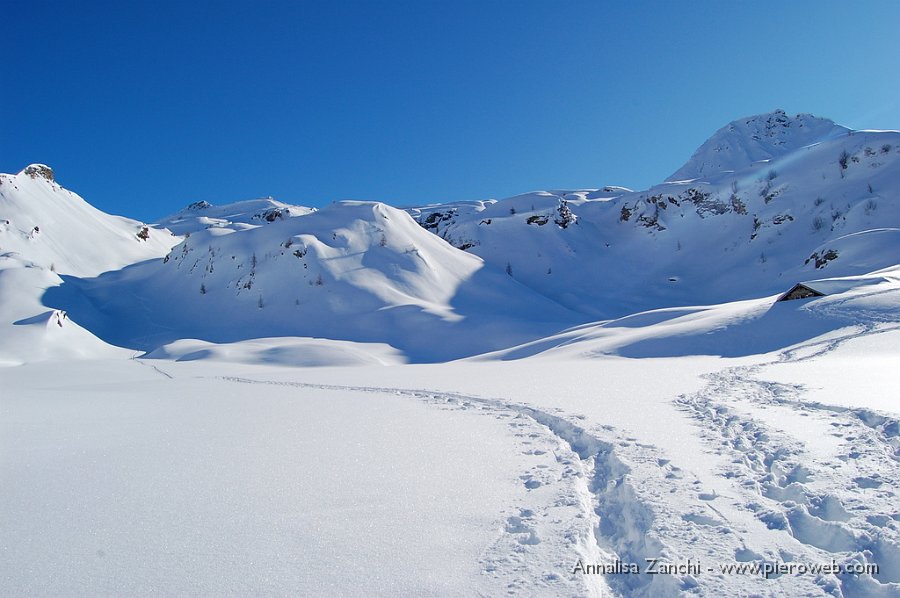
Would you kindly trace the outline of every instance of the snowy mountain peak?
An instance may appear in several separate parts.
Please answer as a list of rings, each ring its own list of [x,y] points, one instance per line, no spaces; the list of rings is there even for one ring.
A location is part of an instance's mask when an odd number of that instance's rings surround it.
[[[108,270],[119,269],[126,265],[164,255],[177,240],[164,230],[153,229],[140,222],[102,212],[55,182],[52,169],[42,164],[31,164],[16,175],[0,174],[0,269],[15,267],[36,267],[76,276],[94,276]]]
[[[18,173],[23,174],[31,177],[32,179],[43,178],[49,181],[54,181],[54,172],[49,166],[42,164],[31,164]]]
[[[798,114],[792,117],[780,109],[769,113],[737,119],[719,130],[699,147],[688,162],[666,180],[670,182],[702,178],[707,179],[720,173],[734,171],[744,168],[755,162],[770,160],[806,146],[850,132],[848,128],[837,125],[829,119],[817,117],[810,114]]]

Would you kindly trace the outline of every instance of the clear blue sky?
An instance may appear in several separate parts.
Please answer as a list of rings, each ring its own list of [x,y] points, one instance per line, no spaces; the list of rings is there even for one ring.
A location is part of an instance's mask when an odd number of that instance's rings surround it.
[[[467,1],[166,2],[2,1],[0,100],[0,172],[14,172],[35,161],[53,166],[61,183],[103,210],[151,221],[201,198],[216,203],[269,195],[293,203],[319,205],[346,198],[381,200],[395,205],[506,196],[535,189],[590,187],[617,184],[643,189],[673,173],[712,132],[737,117],[783,108],[790,113],[810,112],[852,127],[900,129],[900,1],[681,2]]]

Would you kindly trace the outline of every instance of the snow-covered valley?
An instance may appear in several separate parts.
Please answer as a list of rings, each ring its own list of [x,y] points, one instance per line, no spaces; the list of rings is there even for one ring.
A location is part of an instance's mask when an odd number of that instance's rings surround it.
[[[0,514],[0,595],[165,595],[900,596],[900,406],[892,390],[900,346],[900,132],[847,130],[826,119],[778,112],[734,121],[715,134],[669,180],[643,192],[614,187],[534,192],[507,199],[397,208],[378,203],[342,202],[318,210],[262,199],[217,206],[198,202],[154,225],[106,215],[58,185],[50,168],[34,164],[16,175],[0,175]]]

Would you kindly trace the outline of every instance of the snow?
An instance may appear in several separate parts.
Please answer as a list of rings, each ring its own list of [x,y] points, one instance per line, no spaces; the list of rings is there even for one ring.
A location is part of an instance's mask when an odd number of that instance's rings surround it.
[[[146,358],[182,361],[205,360],[239,363],[273,364],[297,367],[368,365],[372,364],[391,365],[406,363],[403,355],[395,349],[383,343],[364,343],[295,337],[261,339],[232,343],[213,343],[192,339],[181,339],[147,353]]]
[[[738,119],[719,130],[698,149],[687,163],[666,180],[670,182],[698,179],[713,173],[740,170],[754,163],[765,163],[796,150],[816,144],[832,137],[846,134],[849,130],[828,119],[818,118],[808,114],[800,114],[790,117],[782,110],[776,110],[771,113]]]
[[[395,208],[377,202],[341,202],[316,211],[267,198],[214,206],[199,202],[153,226],[101,213],[59,185],[51,168],[34,164],[16,175],[0,175],[0,490],[0,593],[15,595],[277,595],[792,596],[900,596],[900,515],[898,504],[900,406],[891,385],[900,353],[900,211],[897,207],[900,132],[851,131],[819,118],[778,112],[737,120],[714,135],[671,180],[643,192],[617,187],[537,191],[505,199]],[[777,298],[800,281],[825,295],[780,303]],[[637,566],[641,573],[583,573],[583,568]],[[646,572],[652,560],[678,568],[658,576]]]
[[[35,383],[47,367],[24,366],[4,371],[0,444],[0,469],[5,480],[16,480],[0,489],[0,569],[5,593],[18,595],[97,594],[137,595],[282,593],[357,595],[461,594],[477,589],[494,594],[506,588],[481,574],[483,553],[513,516],[528,520],[515,505],[537,507],[554,497],[535,498],[518,477],[526,474],[520,451],[525,447],[507,418],[423,403],[404,396],[282,386],[251,386],[222,379],[228,368],[204,368],[204,377],[181,378],[178,367],[163,366],[173,379],[133,361],[54,364],[54,376]],[[554,475],[561,467],[549,453],[529,460]],[[575,593],[585,592],[586,580],[574,579],[556,584]]]
[[[0,365],[17,365],[47,360],[124,357],[130,356],[133,352],[111,346],[103,342],[70,318],[65,310],[48,308],[40,302],[40,295],[44,290],[61,284],[62,280],[55,273],[36,267],[0,267],[0,355]]]
[[[315,212],[238,233],[221,234],[214,229],[190,235],[163,259],[142,263],[92,279],[71,280],[47,293],[47,302],[61,306],[109,343],[147,352],[185,337],[224,344],[259,337],[302,336],[371,343],[386,343],[403,352],[407,360],[420,362],[458,358],[539,337],[578,317],[498,270],[486,267],[481,259],[457,250],[418,226],[407,213],[382,204],[367,202],[343,202]]]
[[[900,413],[900,404],[895,397],[885,391],[885,382],[893,379],[900,354],[900,331],[893,325],[880,325],[872,328],[868,335],[850,330],[846,336],[835,339],[826,339],[804,346],[801,355],[796,361],[772,364],[760,370],[760,374],[770,380],[782,383],[792,382],[807,389],[811,399],[824,405],[838,406],[850,409],[865,409],[896,414]],[[841,350],[836,353],[830,350],[836,342],[841,342]]]
[[[182,235],[197,232],[207,229],[219,229],[225,231],[235,231],[246,230],[277,221],[312,213],[315,209],[280,202],[271,198],[261,198],[228,203],[223,205],[214,205],[204,201],[194,202],[175,214],[163,218],[158,224],[177,234]]]
[[[593,320],[619,318],[638,311],[728,302],[782,293],[799,281],[865,274],[895,264],[900,211],[892,198],[898,190],[896,172],[900,150],[900,132],[849,131],[822,120],[802,118],[787,127],[777,126],[779,144],[765,163],[730,162],[724,170],[707,170],[703,179],[667,182],[643,191],[612,190],[608,193],[580,190],[531,193],[480,205],[429,206],[408,209],[422,226],[500,270],[510,270],[512,278],[560,304]],[[575,215],[575,222],[563,228],[554,222],[564,204]],[[770,114],[750,120],[763,128]],[[733,135],[752,133],[742,126]],[[811,132],[819,142],[809,144]],[[839,163],[846,152],[845,169]]]
[[[90,205],[77,195],[63,188],[59,184],[36,173],[35,167],[48,168],[42,165],[31,165],[16,175],[0,174],[0,267],[4,267],[4,262],[15,260],[53,270],[59,273],[80,276],[92,276],[143,260],[163,255],[179,240],[164,229],[148,228],[148,238],[143,240],[137,236],[145,225],[136,221],[103,213]]]

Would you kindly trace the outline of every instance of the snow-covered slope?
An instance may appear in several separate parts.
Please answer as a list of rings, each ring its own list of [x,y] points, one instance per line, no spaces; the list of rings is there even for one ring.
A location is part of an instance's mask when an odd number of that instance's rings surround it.
[[[596,191],[536,192],[498,201],[478,204],[416,207],[409,210],[423,227],[508,273],[519,282],[571,309],[599,318],[614,318],[649,309],[724,302],[776,294],[803,279],[860,274],[897,263],[900,244],[900,204],[893,200],[900,192],[900,133],[891,131],[848,131],[826,120],[805,116],[788,119],[779,113],[735,121],[707,143],[717,148],[726,139],[735,149],[719,171],[704,165],[704,179],[668,182],[638,193],[615,187]],[[772,126],[769,137],[755,138]],[[705,159],[694,156],[692,169]]]
[[[666,308],[631,314],[622,318],[579,326],[539,340],[478,358],[482,360],[519,359],[539,354],[566,359],[612,355],[634,358],[710,355],[736,357],[764,354],[801,344],[824,335],[840,335],[840,330],[871,331],[885,326],[900,327],[900,265],[863,275],[803,281],[808,285],[823,292],[824,296],[799,300],[779,301],[780,295],[713,305]]]
[[[270,197],[229,203],[222,205],[214,205],[204,201],[194,202],[178,212],[161,220],[158,225],[166,228],[179,235],[196,232],[209,228],[222,228],[240,231],[284,219],[308,214],[316,210],[310,208],[288,204],[274,200]]]
[[[0,258],[12,259],[54,270],[59,273],[77,276],[91,276],[140,261],[164,255],[179,239],[165,230],[161,230],[130,219],[110,215],[96,209],[77,195],[61,187],[54,179],[53,171],[45,165],[34,164],[27,167],[16,175],[0,174]]]
[[[66,359],[120,357],[131,353],[104,343],[55,306],[40,301],[45,291],[63,283],[61,276],[94,276],[108,270],[117,270],[126,265],[162,256],[179,240],[166,230],[148,226],[136,221],[101,212],[55,182],[53,171],[45,165],[33,164],[14,175],[0,173],[0,364],[19,364],[27,362]]]
[[[301,336],[391,344],[415,361],[442,360],[475,354],[550,333],[578,320],[578,316],[520,284],[500,270],[486,266],[481,259],[453,247],[419,227],[407,213],[378,203],[344,202],[299,218],[291,218],[241,232],[215,227],[190,235],[164,258],[89,280],[73,281],[48,293],[47,302],[65,306],[73,316],[113,344],[149,350],[184,337],[220,342],[266,337]]]
[[[0,267],[0,366],[55,360],[117,358],[129,357],[133,352],[106,344],[70,318],[64,310],[51,308],[41,303],[40,298],[45,289],[54,287],[62,283],[62,279],[55,273],[42,267]]]
[[[808,114],[799,114],[791,118],[782,110],[776,110],[771,113],[737,119],[719,130],[698,148],[688,162],[666,180],[670,182],[708,177],[723,172],[742,170],[755,162],[774,160],[791,152],[836,136],[846,135],[850,129],[837,125],[833,121]]]

